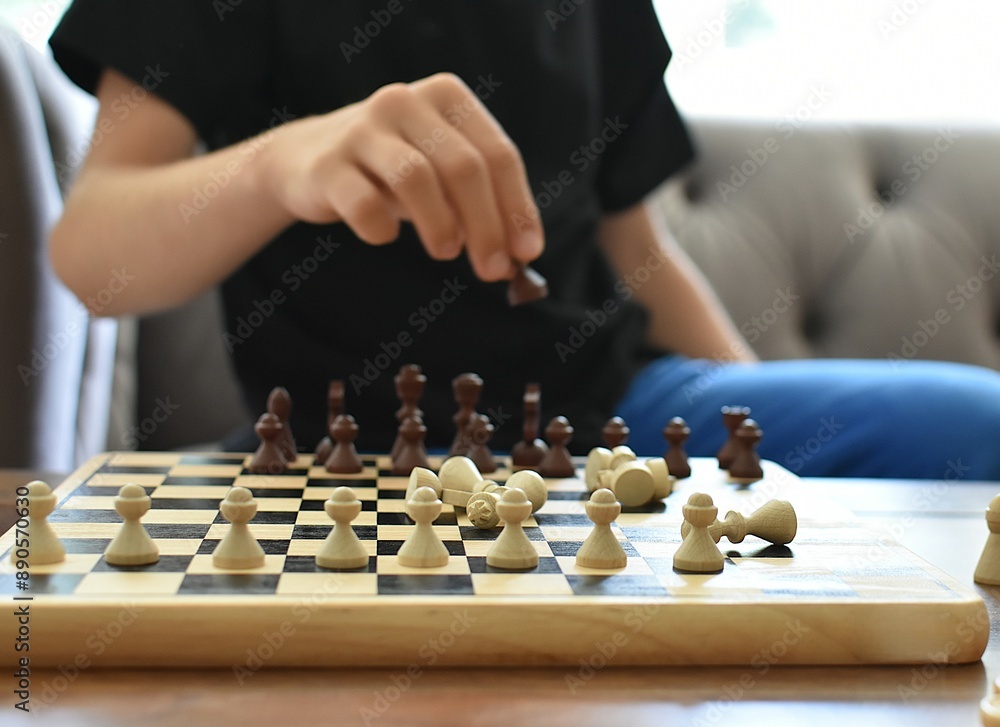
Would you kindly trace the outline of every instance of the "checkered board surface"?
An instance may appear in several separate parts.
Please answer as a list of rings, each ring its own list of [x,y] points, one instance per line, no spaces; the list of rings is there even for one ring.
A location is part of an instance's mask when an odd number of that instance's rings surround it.
[[[407,478],[391,476],[387,457],[366,457],[364,473],[333,476],[304,455],[283,475],[253,475],[246,472],[247,454],[115,453],[95,457],[57,489],[60,505],[48,519],[67,548],[66,562],[31,568],[28,591],[18,591],[9,555],[12,532],[1,537],[0,595],[31,596],[33,663],[69,663],[110,622],[124,623],[112,645],[102,651],[102,664],[234,665],[267,634],[287,633],[270,661],[272,665],[412,664],[428,639],[465,624],[437,664],[573,664],[620,631],[626,643],[615,650],[618,663],[746,663],[780,641],[786,663],[891,663],[939,660],[943,645],[962,638],[962,622],[986,613],[980,597],[902,547],[861,528],[848,513],[815,498],[793,474],[767,462],[764,480],[746,488],[728,484],[711,460],[693,460],[694,472],[665,502],[621,515],[613,527],[629,557],[624,570],[604,571],[576,567],[575,554],[592,527],[583,510],[587,494],[580,479],[548,480],[549,502],[523,525],[540,556],[538,567],[521,573],[488,568],[485,555],[498,532],[473,528],[463,510],[446,505],[434,526],[452,555],[447,566],[420,570],[399,565],[396,553],[414,526],[403,512]],[[728,558],[722,575],[692,575],[673,572],[672,557],[680,542],[681,505],[694,490],[712,494],[722,517],[729,508],[748,514],[772,497],[791,500],[799,515],[798,535],[789,546],[772,546],[750,535],[742,544],[719,543]],[[125,568],[108,565],[101,555],[121,525],[112,501],[123,483],[143,485],[153,500],[143,523],[160,548],[161,558],[155,565]],[[316,567],[314,557],[332,525],[322,507],[335,486],[352,485],[364,506],[353,526],[372,556],[366,569],[331,571]],[[267,555],[264,567],[247,571],[215,569],[211,554],[228,527],[218,508],[229,487],[248,486],[259,503],[251,528]],[[976,634],[952,660],[978,660],[986,642]],[[503,467],[490,478],[502,482],[511,472]]]

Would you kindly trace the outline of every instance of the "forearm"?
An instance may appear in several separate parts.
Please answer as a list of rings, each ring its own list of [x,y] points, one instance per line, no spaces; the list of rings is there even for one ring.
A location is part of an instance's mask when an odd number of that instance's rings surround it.
[[[97,301],[97,306],[88,304],[93,314],[110,315],[147,312],[179,304],[220,282],[293,220],[289,214],[267,193],[259,162],[260,152],[269,139],[266,135],[205,156],[190,158],[159,166],[104,166],[85,170],[72,189],[62,218],[52,233],[52,260],[60,277],[82,301]]]
[[[651,317],[648,338],[653,345],[691,357],[751,362],[758,359],[740,334],[707,281],[688,256],[667,231],[656,229],[644,204],[639,204],[621,213],[605,217],[599,228],[599,242],[621,279],[634,281],[630,287],[638,301],[649,310]]]

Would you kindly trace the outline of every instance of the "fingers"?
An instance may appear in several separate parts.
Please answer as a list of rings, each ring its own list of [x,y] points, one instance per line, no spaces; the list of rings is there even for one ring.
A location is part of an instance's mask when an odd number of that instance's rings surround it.
[[[523,160],[516,146],[475,94],[458,78],[449,74],[440,74],[412,84],[425,92],[442,114],[457,107],[469,113],[451,114],[455,127],[477,150],[483,159],[489,172],[497,210],[503,224],[507,248],[514,259],[527,263],[541,255],[544,244],[544,235],[538,210],[533,200]]]
[[[327,200],[342,221],[348,225],[360,239],[370,244],[379,245],[391,242],[398,237],[400,222],[398,214],[394,211],[383,190],[359,169],[352,166],[344,166],[331,178],[326,189]]]

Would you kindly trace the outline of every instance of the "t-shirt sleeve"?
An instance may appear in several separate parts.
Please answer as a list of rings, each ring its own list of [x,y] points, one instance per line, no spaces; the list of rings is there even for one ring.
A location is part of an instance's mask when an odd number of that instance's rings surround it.
[[[663,78],[671,53],[651,3],[641,3],[641,9],[630,7],[626,13],[618,3],[606,2],[601,5],[601,56],[604,123],[609,135],[620,134],[607,146],[598,179],[598,191],[603,208],[609,212],[622,210],[640,201],[659,184],[694,158],[694,150],[686,128],[665,86]]]
[[[111,67],[171,104],[192,122],[200,137],[212,146],[219,132],[219,115],[222,110],[232,119],[233,104],[245,104],[247,98],[260,98],[261,87],[267,82],[266,65],[267,50],[263,3],[215,3],[204,0],[74,0],[49,40],[55,59],[74,82],[88,92],[95,93],[102,71]],[[124,112],[135,99],[122,99],[120,113]]]

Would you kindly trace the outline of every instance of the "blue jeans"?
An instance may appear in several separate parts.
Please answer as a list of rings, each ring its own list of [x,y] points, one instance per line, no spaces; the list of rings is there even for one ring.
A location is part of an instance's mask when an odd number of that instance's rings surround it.
[[[747,405],[765,433],[757,451],[802,476],[821,476],[1000,480],[1000,373],[979,367],[950,363],[916,361],[899,363],[882,360],[814,360],[774,361],[753,365],[727,364],[669,356],[653,362],[639,373],[617,409],[632,430],[630,444],[637,453],[661,454],[666,448],[661,429],[671,417],[682,416],[692,431],[686,448],[691,455],[713,456],[727,436],[719,415],[722,405]]]

